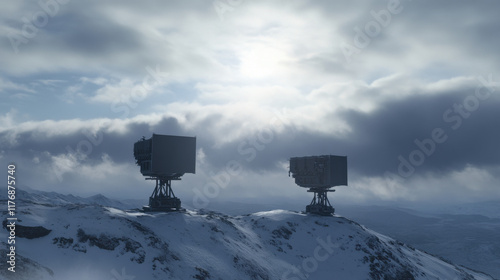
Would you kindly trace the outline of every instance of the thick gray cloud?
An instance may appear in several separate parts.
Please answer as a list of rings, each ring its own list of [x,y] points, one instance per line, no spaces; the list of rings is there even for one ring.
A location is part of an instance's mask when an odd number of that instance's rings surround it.
[[[500,21],[497,16],[498,2],[390,1],[377,2],[355,1],[218,1],[208,1],[170,1],[70,2],[62,5],[35,34],[19,44],[17,54],[11,46],[11,36],[22,34],[23,17],[31,17],[44,9],[36,3],[8,3],[1,12],[0,28],[5,35],[0,44],[5,51],[0,54],[0,93],[5,102],[0,113],[0,160],[17,161],[25,167],[27,184],[48,187],[71,185],[78,190],[93,173],[92,185],[110,178],[124,185],[138,184],[143,180],[133,163],[132,144],[143,136],[149,137],[153,133],[197,136],[199,173],[190,183],[200,188],[232,159],[238,161],[245,170],[224,193],[229,196],[247,192],[252,180],[262,177],[261,190],[280,194],[282,181],[275,179],[285,174],[288,157],[321,154],[348,155],[352,186],[351,198],[366,193],[393,200],[393,189],[384,178],[387,171],[399,175],[400,156],[414,168],[399,191],[404,199],[423,199],[424,195],[402,191],[411,188],[430,195],[429,189],[415,187],[426,184],[452,186],[464,176],[482,180],[473,192],[484,199],[492,193],[488,186],[498,184],[499,142],[498,57]],[[442,135],[433,137],[446,140],[442,143],[428,144],[436,128]],[[346,44],[358,50],[350,56],[343,51]],[[478,77],[497,83],[489,87],[482,86]],[[102,189],[116,190],[118,186],[105,182]],[[415,140],[425,141],[427,146],[420,149]],[[88,192],[101,192],[96,185]],[[374,192],[364,186],[375,184]]]
[[[221,146],[215,147],[217,139],[220,135],[212,134],[207,129],[217,124],[231,119],[231,115],[217,114],[211,115],[201,121],[189,130],[184,129],[175,118],[164,118],[159,122],[152,124],[145,122],[129,122],[123,129],[125,133],[108,131],[109,127],[100,130],[93,134],[84,129],[68,134],[53,136],[44,135],[43,131],[26,131],[15,136],[16,144],[8,147],[7,157],[11,151],[28,158],[46,152],[53,155],[78,152],[88,155],[88,160],[98,160],[105,152],[117,163],[132,163],[131,145],[142,136],[148,137],[153,133],[179,135],[196,135],[198,139],[198,148],[202,148],[208,161],[216,168],[223,167],[229,160],[237,160],[248,169],[256,171],[277,169],[279,162],[284,161],[293,156],[323,154],[339,154],[348,155],[351,169],[361,174],[376,176],[383,176],[386,171],[396,172],[399,163],[398,156],[402,156],[408,161],[411,151],[430,149],[433,153],[425,156],[424,164],[417,166],[419,172],[441,172],[461,169],[468,164],[480,167],[499,165],[500,154],[497,148],[500,138],[500,132],[497,128],[500,117],[500,101],[496,95],[490,95],[485,101],[474,97],[474,88],[468,88],[460,92],[453,92],[437,95],[419,95],[399,100],[383,102],[378,110],[368,113],[350,109],[341,111],[317,122],[318,126],[330,119],[343,118],[349,125],[352,131],[346,135],[325,134],[312,130],[299,129],[292,124],[267,125],[239,137]],[[436,128],[442,130],[443,134],[439,139],[447,139],[442,143],[427,144],[426,148],[419,147],[415,142],[433,138],[433,132]],[[94,143],[89,151],[82,141]],[[1,138],[6,139],[10,131],[4,131]],[[283,131],[278,131],[277,127],[283,127]],[[470,101],[464,107],[464,100]]]
[[[500,130],[496,129],[500,115],[500,101],[496,95],[490,95],[485,101],[474,98],[475,88],[467,88],[457,92],[453,92],[437,95],[419,95],[400,100],[388,101],[381,104],[379,109],[369,113],[352,110],[344,110],[331,115],[331,121],[341,117],[351,126],[352,132],[346,135],[325,134],[314,131],[300,130],[290,127],[281,132],[273,131],[273,127],[264,127],[216,150],[206,151],[214,163],[223,164],[231,159],[242,159],[243,164],[255,154],[255,159],[248,163],[249,169],[266,170],[277,167],[277,162],[285,160],[293,156],[321,154],[337,154],[348,155],[350,168],[359,173],[375,176],[383,176],[386,171],[397,173],[400,154],[407,160],[414,150],[423,150],[415,142],[433,138],[433,130],[438,129],[444,133],[438,139],[447,139],[442,143],[425,144],[430,155],[425,155],[424,163],[416,168],[421,172],[442,172],[461,169],[468,164],[480,167],[500,164],[500,150],[496,147],[500,141]],[[455,111],[455,105],[464,105],[464,100],[470,100],[461,111]],[[326,118],[316,123],[319,127],[330,119]],[[421,160],[416,155],[415,160]],[[467,107],[474,110],[468,111]]]

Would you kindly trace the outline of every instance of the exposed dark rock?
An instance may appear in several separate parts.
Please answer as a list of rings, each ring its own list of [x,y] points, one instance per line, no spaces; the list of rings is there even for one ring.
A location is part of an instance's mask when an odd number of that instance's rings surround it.
[[[56,245],[60,248],[69,248],[73,243],[73,238],[57,237],[55,238],[53,238],[53,244],[58,244]]]
[[[206,270],[202,268],[196,267],[195,268],[198,272],[198,274],[192,277],[195,279],[201,280],[205,280],[210,279],[210,273]]]
[[[49,234],[52,230],[46,228],[42,226],[33,226],[35,227],[27,226],[23,226],[16,222],[15,227],[15,229],[16,237],[23,238],[31,239],[43,237]],[[2,224],[5,229],[10,232],[10,227],[7,227],[9,221],[5,220],[4,220]]]
[[[273,236],[277,237],[278,238],[283,238],[288,240],[292,234],[292,231],[287,228],[283,226],[279,228],[272,231]]]
[[[86,234],[83,229],[78,229],[77,234],[78,242],[83,243],[88,242],[90,246],[95,246],[101,249],[112,251],[116,249],[121,243],[126,244],[121,252],[123,254],[127,252],[133,253],[135,255],[130,259],[138,263],[143,263],[145,259],[145,252],[141,244],[136,241],[126,237],[113,237],[103,234],[98,236],[90,234]]]

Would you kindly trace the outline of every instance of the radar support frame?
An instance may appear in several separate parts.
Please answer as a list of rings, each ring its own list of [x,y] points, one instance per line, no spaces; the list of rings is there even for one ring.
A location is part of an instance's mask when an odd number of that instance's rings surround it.
[[[306,206],[306,212],[308,213],[312,213],[322,215],[330,215],[334,214],[335,210],[330,203],[327,194],[329,192],[335,192],[335,190],[333,190],[322,188],[312,188],[306,191],[309,192],[313,192],[314,194],[313,198],[310,204]]]
[[[180,174],[175,176],[150,177],[145,180],[155,180],[156,184],[155,188],[149,199],[149,206],[145,206],[143,210],[150,211],[162,211],[164,212],[177,211],[181,209],[181,203],[180,199],[176,197],[171,187],[171,180],[181,180],[180,177],[184,174]]]

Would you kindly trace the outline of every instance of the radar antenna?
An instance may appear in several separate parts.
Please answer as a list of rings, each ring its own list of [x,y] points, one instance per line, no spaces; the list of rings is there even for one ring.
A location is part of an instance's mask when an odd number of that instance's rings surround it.
[[[347,185],[347,157],[343,156],[324,155],[322,156],[317,156],[295,157],[290,159],[290,167],[289,172],[295,180],[295,183],[301,187],[309,188],[306,192],[313,192],[314,196],[310,204],[306,206],[306,212],[321,215],[333,215],[335,210],[330,203],[327,194],[334,191],[331,187],[342,185]]]
[[[134,144],[134,156],[136,160],[136,164],[140,166],[140,172],[145,176],[147,176],[146,180],[156,180],[156,185],[149,199],[149,205],[144,207],[144,211],[177,211],[181,209],[181,203],[180,199],[176,197],[172,189],[171,184],[172,180],[180,180],[185,173],[195,173],[195,163],[196,141],[196,137],[189,137],[165,135],[154,134],[151,138],[146,140],[143,135],[142,139]]]

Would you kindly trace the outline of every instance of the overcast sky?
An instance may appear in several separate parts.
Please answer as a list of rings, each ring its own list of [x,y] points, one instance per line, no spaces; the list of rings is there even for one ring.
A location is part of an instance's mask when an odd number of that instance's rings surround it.
[[[253,1],[245,0],[187,1],[94,1],[43,0],[4,2],[0,11],[0,98],[0,159],[4,167],[11,162],[17,163],[18,184],[41,190],[87,196],[99,193],[116,198],[148,198],[154,183],[144,180],[135,164],[132,151],[134,142],[152,133],[197,136],[197,175],[186,174],[182,181],[173,183],[174,191],[185,203],[208,207],[214,201],[262,202],[267,197],[277,200],[302,199],[307,204],[312,196],[288,178],[288,158],[295,156],[331,154],[348,156],[349,187],[338,187],[331,202],[372,203],[377,201],[464,202],[500,199],[500,53],[500,4],[496,1]],[[238,174],[227,174],[228,163],[239,165]]]

